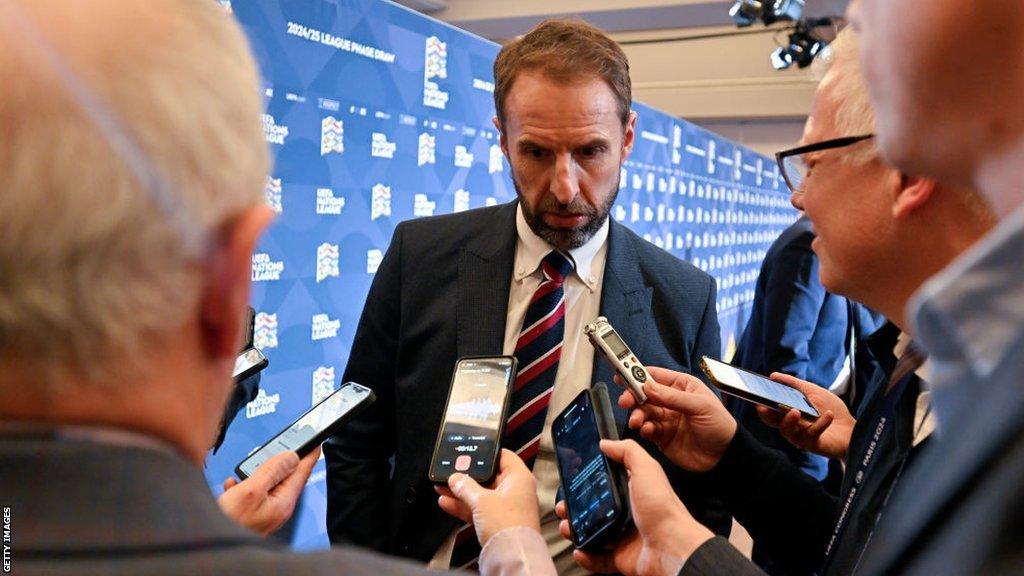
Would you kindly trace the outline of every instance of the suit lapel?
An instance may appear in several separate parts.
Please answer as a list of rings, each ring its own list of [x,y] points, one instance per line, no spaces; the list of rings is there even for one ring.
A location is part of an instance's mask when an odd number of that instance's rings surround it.
[[[503,206],[491,215],[491,221],[484,229],[493,233],[475,236],[460,253],[458,266],[457,349],[459,357],[479,355],[500,355],[503,348],[509,289],[514,264],[516,241],[515,217],[517,203],[514,201]]]
[[[643,358],[646,345],[645,335],[651,315],[652,288],[646,285],[638,264],[639,258],[631,237],[626,234],[620,224],[610,220],[607,254],[602,286],[600,312],[618,332],[639,358]],[[606,382],[613,397],[612,403],[616,421],[622,432],[628,419],[628,412],[619,407],[615,399],[620,388],[613,383],[613,373],[609,364],[595,351],[592,380],[592,384],[601,381]]]

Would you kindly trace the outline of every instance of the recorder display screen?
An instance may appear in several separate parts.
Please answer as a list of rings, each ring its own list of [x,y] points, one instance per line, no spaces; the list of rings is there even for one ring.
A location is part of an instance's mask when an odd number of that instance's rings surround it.
[[[615,356],[621,359],[624,356],[628,354],[628,349],[625,344],[615,331],[609,331],[603,335],[603,339],[609,346]]]

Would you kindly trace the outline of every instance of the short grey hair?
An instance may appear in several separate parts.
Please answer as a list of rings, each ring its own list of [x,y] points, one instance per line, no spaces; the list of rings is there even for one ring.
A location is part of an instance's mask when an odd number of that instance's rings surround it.
[[[15,30],[0,33],[0,77],[9,79],[0,99],[0,356],[67,370],[83,369],[101,360],[110,364],[130,359],[147,337],[180,325],[199,302],[203,263],[187,245],[128,162],[97,129],[54,66],[47,65],[39,46],[21,42]],[[10,6],[31,23],[46,44],[124,128],[202,235],[215,237],[227,221],[261,202],[269,159],[261,128],[258,74],[246,40],[235,20],[213,0],[118,0],[84,6],[73,0],[55,0],[44,3],[16,0]]]
[[[835,119],[838,136],[851,136],[876,133],[876,116],[860,62],[859,49],[859,38],[852,28],[846,26],[816,59],[812,65],[812,74],[819,83],[819,89],[828,86],[832,96],[838,103]],[[877,150],[872,141],[870,149],[872,155],[877,154]],[[867,159],[868,155],[855,153],[854,157]]]

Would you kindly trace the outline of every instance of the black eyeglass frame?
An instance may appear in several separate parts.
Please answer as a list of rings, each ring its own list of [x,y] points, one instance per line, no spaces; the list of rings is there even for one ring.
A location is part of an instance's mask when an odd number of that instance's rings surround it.
[[[781,174],[791,192],[799,193],[803,193],[803,190],[798,190],[793,184],[785,166],[785,160],[790,157],[797,156],[814,152],[846,147],[875,137],[875,134],[866,134],[862,135],[842,137],[833,139],[826,140],[811,144],[805,145],[782,151],[776,153],[775,158]]]

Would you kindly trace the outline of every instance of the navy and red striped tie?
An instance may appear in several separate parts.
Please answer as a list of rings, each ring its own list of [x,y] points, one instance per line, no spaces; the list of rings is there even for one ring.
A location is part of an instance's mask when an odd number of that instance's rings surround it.
[[[542,259],[541,266],[544,277],[531,299],[518,337],[514,354],[518,361],[518,372],[511,397],[502,445],[518,454],[531,469],[538,453],[549,404],[561,355],[565,329],[565,300],[563,284],[575,268],[571,256],[558,251],[551,251]],[[475,568],[480,551],[472,525],[466,524],[458,532],[450,564],[452,568]]]

